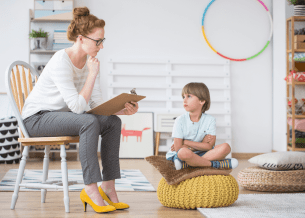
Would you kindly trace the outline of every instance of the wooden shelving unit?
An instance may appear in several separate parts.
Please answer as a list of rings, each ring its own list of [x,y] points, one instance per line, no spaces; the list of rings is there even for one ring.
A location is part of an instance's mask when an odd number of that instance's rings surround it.
[[[286,52],[287,68],[286,73],[287,79],[289,74],[289,70],[295,68],[296,62],[294,58],[295,53],[301,53],[305,52],[305,49],[295,49],[294,46],[295,41],[294,36],[294,32],[295,22],[304,22],[305,20],[305,16],[293,16],[289,18],[288,18],[286,22]],[[292,76],[291,81],[292,82],[288,82],[288,78],[286,83],[287,95],[287,106],[290,96],[290,88],[291,86],[292,112],[290,115],[287,110],[287,119],[288,121],[288,118],[292,118],[292,127],[291,125],[292,133],[291,146],[289,145],[290,141],[290,127],[287,121],[287,125],[287,150],[296,151],[305,151],[305,148],[298,148],[296,147],[295,128],[295,119],[304,119],[305,115],[296,115],[295,112],[295,86],[298,85],[305,85],[305,82],[296,82]],[[289,56],[291,53],[291,61],[289,60]],[[304,69],[305,67],[305,62],[304,64]]]
[[[49,19],[51,20],[45,19],[34,19],[34,11],[31,9],[29,9],[29,33],[31,32],[32,26],[31,24],[34,23],[70,23],[71,21],[71,19]],[[31,54],[42,55],[53,55],[58,50],[31,50],[31,39],[29,39],[29,64],[31,64]]]
[[[53,54],[57,51],[54,50],[30,50],[30,54]]]

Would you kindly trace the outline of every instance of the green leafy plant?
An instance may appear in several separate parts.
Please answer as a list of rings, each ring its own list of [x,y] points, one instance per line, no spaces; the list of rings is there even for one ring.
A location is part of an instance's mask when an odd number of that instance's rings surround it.
[[[305,0],[287,0],[290,6],[291,5],[305,5]]]
[[[30,38],[36,38],[41,37],[45,38],[49,36],[49,33],[44,31],[41,29],[39,29],[39,31],[32,30],[32,31],[29,35]]]

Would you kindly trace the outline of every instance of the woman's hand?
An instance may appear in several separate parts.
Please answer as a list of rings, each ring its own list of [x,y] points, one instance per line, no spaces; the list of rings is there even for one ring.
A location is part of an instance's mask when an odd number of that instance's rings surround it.
[[[138,103],[136,102],[130,102],[132,103],[127,103],[125,104],[125,108],[123,110],[123,115],[131,115],[135,114],[138,110]]]
[[[90,56],[88,59],[87,64],[89,72],[90,73],[96,76],[99,72],[100,67],[100,63],[98,59],[94,57]]]
[[[82,89],[79,94],[83,96],[86,101],[87,105],[88,104],[91,97],[93,88],[95,83],[96,78],[99,72],[100,64],[97,58],[92,57],[90,56],[87,61],[87,65],[89,72],[88,77],[87,75],[86,81]]]
[[[125,108],[123,109],[124,115],[131,115],[135,114],[138,110],[138,103],[136,102],[130,102],[132,103],[127,103],[125,104]]]

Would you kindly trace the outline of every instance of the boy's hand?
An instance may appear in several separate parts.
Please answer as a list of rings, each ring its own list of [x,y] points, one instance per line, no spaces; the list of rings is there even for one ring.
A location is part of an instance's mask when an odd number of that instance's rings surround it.
[[[203,140],[204,143],[209,143],[211,140],[212,142],[212,140],[215,136],[210,135],[206,135]]]
[[[171,149],[171,151],[175,151],[174,144],[172,144]]]
[[[173,145],[172,143],[171,150],[171,151],[175,151],[174,143]],[[185,145],[184,144],[184,139],[182,142],[182,147],[189,147]]]
[[[186,145],[184,145],[181,147],[185,147],[191,150],[191,151],[195,151],[197,150]],[[171,151],[175,151],[174,144],[172,144],[171,149]]]

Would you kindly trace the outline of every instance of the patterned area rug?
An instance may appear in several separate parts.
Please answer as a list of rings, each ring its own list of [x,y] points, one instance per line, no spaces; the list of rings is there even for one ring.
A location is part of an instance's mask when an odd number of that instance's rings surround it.
[[[155,191],[155,189],[141,172],[140,170],[121,170],[121,179],[118,179],[115,181],[116,191]],[[0,183],[0,191],[14,191],[15,182],[17,177],[18,169],[10,169],[6,174]],[[77,181],[77,184],[73,184],[69,186],[69,191],[81,191],[84,187],[83,179],[82,174],[82,170],[78,169],[72,169],[68,171],[68,181]],[[36,183],[41,182],[42,174],[42,170],[29,170],[25,169],[24,176],[21,184],[28,183]],[[61,170],[49,170],[48,179],[52,181],[57,181],[61,180]],[[40,189],[33,189],[22,187],[20,187],[20,191],[40,191]],[[57,190],[53,189],[48,189],[48,191],[61,191],[62,189]],[[98,183],[99,186],[102,183]]]
[[[240,194],[237,201],[233,204],[227,207],[215,208],[197,208],[205,217],[210,218],[222,218],[226,217],[243,218],[305,218],[305,209],[304,204],[305,194],[294,193],[296,194]]]

